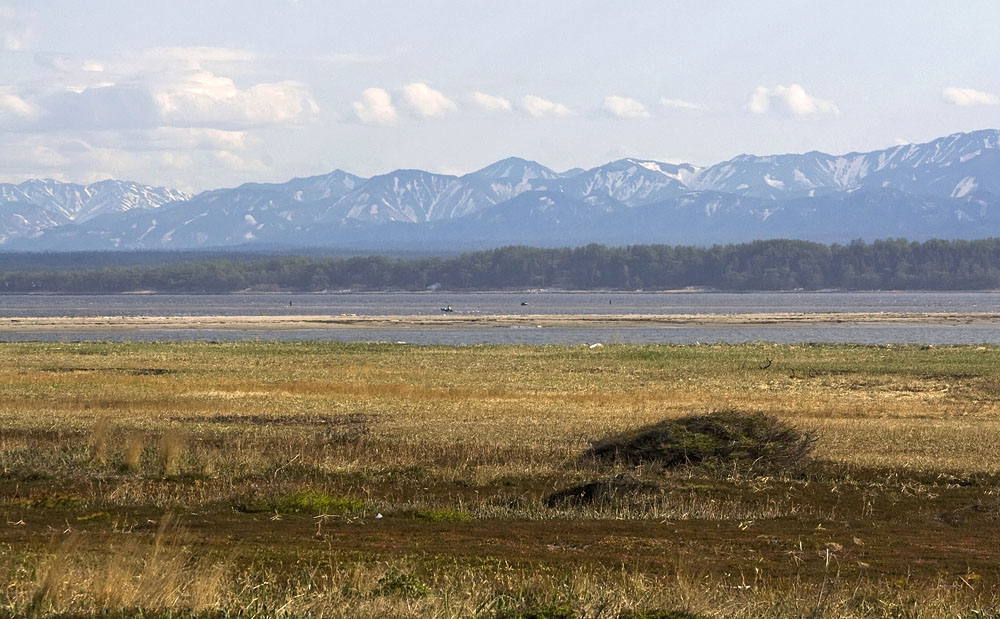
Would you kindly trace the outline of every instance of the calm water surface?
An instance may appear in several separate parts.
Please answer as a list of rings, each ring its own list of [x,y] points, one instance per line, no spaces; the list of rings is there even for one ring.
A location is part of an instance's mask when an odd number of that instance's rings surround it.
[[[0,316],[95,316],[118,315],[138,316],[265,315],[433,315],[449,305],[458,314],[661,314],[684,313],[727,314],[777,312],[1000,312],[1000,293],[879,292],[875,293],[816,292],[776,293],[433,293],[242,294],[238,295],[0,295]],[[522,327],[353,329],[271,331],[267,330],[169,330],[0,333],[0,341],[134,340],[153,341],[203,340],[231,341],[244,340],[396,341],[420,344],[470,345],[509,343],[539,344],[628,343],[695,343],[763,341],[784,342],[894,343],[1000,343],[1000,329],[993,325],[922,325],[866,324],[862,325],[684,326],[616,328],[526,328]]]

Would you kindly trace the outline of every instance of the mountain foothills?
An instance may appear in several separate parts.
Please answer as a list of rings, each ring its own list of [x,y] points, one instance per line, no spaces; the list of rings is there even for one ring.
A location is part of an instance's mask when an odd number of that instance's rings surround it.
[[[86,186],[39,180],[0,185],[0,249],[15,251],[288,247],[331,247],[388,250],[495,247],[514,243],[553,246],[598,242],[610,245],[649,243],[708,245],[771,238],[791,238],[825,242],[892,237],[969,239],[1000,235],[1000,130],[981,130],[878,151],[835,156],[817,152],[771,156],[744,155],[707,167],[624,158],[589,170],[576,169],[560,173],[531,161],[511,157],[461,177],[406,169],[365,179],[342,171],[276,184],[249,184],[195,194],[117,181],[106,181]]]

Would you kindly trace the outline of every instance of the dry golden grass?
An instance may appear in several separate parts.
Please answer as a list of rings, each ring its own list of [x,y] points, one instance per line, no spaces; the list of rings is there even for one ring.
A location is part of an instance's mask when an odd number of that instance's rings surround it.
[[[679,608],[707,616],[935,616],[995,608],[996,574],[987,572],[1000,503],[1000,391],[992,347],[735,346],[465,347],[306,343],[174,344],[61,343],[0,345],[0,548],[0,575],[10,583],[0,596],[0,614],[146,611],[212,611],[324,616],[502,616],[565,605],[582,617]],[[819,436],[820,467],[801,476],[762,480],[735,470],[721,474],[602,464],[579,458],[593,439],[669,418],[723,408],[763,411]],[[605,504],[546,506],[544,498],[555,490],[621,473],[658,481],[662,494]],[[287,513],[280,507],[303,491],[318,493],[324,505],[361,504],[347,513]],[[429,590],[425,596],[383,595],[389,570],[412,575]],[[191,527],[157,527],[169,511]]]
[[[108,442],[111,429],[109,419],[101,417],[95,424],[91,436],[91,462],[96,465],[105,465],[107,461]]]
[[[178,430],[172,428],[165,431],[161,436],[159,442],[159,458],[161,471],[164,477],[172,477],[176,476],[180,473],[181,461],[181,457],[186,441],[185,436]]]
[[[50,554],[42,558],[37,567],[38,580],[26,606],[27,614],[40,615],[53,613],[128,612],[139,609],[208,611],[222,609],[230,590],[229,569],[225,561],[195,556],[185,532],[174,516],[168,514],[161,518],[150,542],[128,539],[96,556],[81,550],[79,535],[71,535]]]
[[[117,550],[104,561],[88,562],[66,545],[42,562],[42,581],[35,585],[32,600],[23,606],[15,599],[12,608],[26,608],[29,614],[131,616],[142,608],[144,616],[177,616],[169,613],[234,611],[220,616],[359,617],[629,617],[681,611],[697,617],[726,617],[749,619],[765,616],[835,618],[905,617],[917,619],[950,616],[986,617],[996,601],[975,591],[962,579],[942,579],[919,589],[910,588],[904,580],[882,588],[867,581],[847,581],[837,575],[837,564],[824,555],[815,559],[825,564],[829,578],[818,584],[771,580],[754,571],[723,576],[681,571],[657,577],[628,568],[573,568],[557,573],[527,572],[504,561],[470,567],[453,564],[429,573],[416,558],[346,564],[322,561],[306,569],[277,572],[261,567],[235,574],[226,561],[194,560],[183,546],[158,547],[129,545]],[[967,609],[966,614],[956,616],[956,609]]]
[[[132,431],[127,435],[123,455],[123,465],[126,470],[132,472],[139,472],[141,465],[141,460],[144,447],[144,439],[142,434],[137,431]]]

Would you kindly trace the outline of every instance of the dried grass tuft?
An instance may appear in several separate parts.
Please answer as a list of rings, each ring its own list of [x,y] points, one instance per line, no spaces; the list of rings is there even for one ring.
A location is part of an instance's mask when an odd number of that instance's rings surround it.
[[[90,449],[91,447],[91,463],[97,465],[104,466],[107,461],[108,447],[111,431],[111,425],[108,417],[103,417],[97,420],[91,432]]]
[[[181,431],[172,429],[165,432],[161,435],[159,446],[160,450],[159,454],[162,473],[163,477],[174,477],[180,474],[181,470],[181,456],[186,443],[186,437]]]
[[[138,472],[141,467],[141,459],[144,446],[144,436],[139,432],[131,432],[126,439],[125,449],[123,455],[123,467],[130,472]]]

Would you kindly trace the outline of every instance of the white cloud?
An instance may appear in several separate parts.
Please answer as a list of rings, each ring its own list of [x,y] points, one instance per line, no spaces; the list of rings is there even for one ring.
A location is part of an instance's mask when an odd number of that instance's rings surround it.
[[[152,128],[163,124],[153,95],[147,85],[136,83],[101,85],[52,93],[39,99],[39,104],[42,109],[37,128],[41,130],[90,130]]]
[[[36,105],[24,99],[9,89],[0,87],[0,123],[6,118],[21,120],[33,120],[38,116],[39,110]]]
[[[304,84],[293,81],[257,84],[246,89],[239,89],[231,78],[216,75],[207,71],[201,70],[190,72],[155,85],[152,93],[160,116],[165,125],[183,127],[209,127],[224,128],[303,124],[313,120],[320,109]]]
[[[662,97],[659,101],[660,105],[668,108],[688,110],[699,111],[703,111],[708,108],[704,105],[680,99]]]
[[[510,101],[504,98],[477,91],[472,93],[472,100],[481,110],[489,112],[502,112],[504,113],[512,111],[512,105]]]
[[[93,73],[104,72],[104,66],[99,62],[92,60],[86,60],[82,61],[74,59],[68,55],[43,52],[34,53],[34,60],[37,65],[62,73],[67,74],[80,72]]]
[[[106,171],[118,167],[133,167],[142,158],[134,154],[110,149],[95,148],[81,139],[49,135],[28,135],[18,134],[7,136],[0,135],[0,164],[8,175],[15,177],[50,177],[59,180],[73,180],[79,182],[89,182],[110,176]]]
[[[183,170],[191,168],[194,164],[194,160],[190,155],[182,153],[164,152],[159,158],[159,162],[163,167],[176,170]]]
[[[70,133],[53,132],[34,134],[0,132],[0,166],[6,180],[22,180],[43,177],[86,184],[108,178],[128,179],[146,183],[170,186],[188,191],[221,186],[220,176],[235,171],[244,174],[236,178],[249,180],[267,169],[251,150],[239,155],[244,143],[234,132],[217,132],[213,130],[164,128],[151,131],[74,131]]]
[[[438,174],[457,176],[465,175],[469,170],[461,167],[447,164],[440,164],[428,167],[428,170]]]
[[[68,159],[60,153],[58,148],[39,136],[18,136],[12,139],[7,136],[0,134],[0,165],[4,170],[5,176],[16,176],[20,178],[30,178],[39,176],[38,172],[44,170],[50,176],[60,171],[67,165]]]
[[[613,95],[605,97],[601,110],[612,116],[623,119],[648,118],[650,115],[643,104],[635,99]]]
[[[456,104],[442,93],[423,83],[416,82],[404,86],[402,90],[404,101],[415,113],[423,117],[441,117],[458,109]]]
[[[34,30],[25,24],[23,19],[29,15],[23,11],[19,11],[7,5],[0,5],[0,50],[13,52],[22,51],[28,46],[30,40],[34,38]]]
[[[246,131],[230,131],[207,128],[183,128],[162,127],[150,130],[139,130],[120,132],[103,132],[90,138],[92,142],[111,147],[131,150],[154,151],[179,150],[183,151],[240,150],[246,148],[251,141]]]
[[[520,106],[523,111],[534,117],[550,116],[561,117],[566,117],[572,115],[572,110],[563,104],[551,101],[535,95],[528,94],[522,97],[520,101]]]
[[[300,125],[318,120],[319,108],[308,87],[296,81],[268,82],[252,79],[254,54],[238,49],[206,47],[176,47],[155,49],[102,58],[46,53],[34,54],[36,74],[44,77],[0,87],[0,151],[0,167],[6,177],[54,177],[86,182],[102,177],[130,178],[146,182],[153,181],[205,187],[217,186],[222,178],[232,179],[231,169],[243,174],[266,169],[257,151],[262,139],[254,130],[267,127]],[[0,24],[0,45],[4,45],[4,30],[17,30]],[[183,178],[163,170],[185,170]]]
[[[3,33],[2,40],[2,48],[7,51],[19,51],[25,48],[30,34],[29,30],[25,30],[18,32],[8,30]]]
[[[770,109],[770,92],[765,86],[758,86],[749,97],[746,107],[751,113],[758,114],[764,114]]]
[[[315,120],[320,109],[306,85],[293,81],[255,83],[242,88],[230,77],[202,68],[189,68],[199,65],[207,58],[221,61],[248,57],[241,52],[220,48],[160,48],[149,52],[149,57],[167,61],[167,65],[152,67],[131,63],[109,67],[97,60],[80,60],[61,54],[35,54],[35,63],[58,73],[44,89],[34,89],[32,103],[38,107],[36,128],[40,130],[151,129],[157,127],[201,127],[227,130],[307,124]]]
[[[374,55],[358,53],[345,52],[339,53],[324,54],[316,56],[310,56],[309,59],[336,65],[368,64],[382,61],[381,57]]]
[[[232,64],[238,64],[247,63],[255,60],[256,56],[252,51],[236,48],[208,46],[176,46],[174,47],[164,47],[148,48],[138,55],[138,62],[152,70],[162,66],[181,67],[191,70],[198,70],[207,65]]]
[[[359,121],[365,124],[386,126],[396,124],[399,119],[399,115],[388,92],[384,89],[372,87],[365,90],[361,93],[361,99],[352,103],[352,109],[355,116]]]
[[[223,150],[214,152],[212,155],[217,161],[227,168],[238,171],[246,170],[251,167],[244,158],[232,152]]]
[[[775,107],[779,108],[785,114],[798,117],[818,115],[828,115],[839,116],[840,112],[836,104],[831,101],[809,95],[802,86],[795,84],[787,86],[779,85],[769,89],[764,86],[759,86],[750,94],[746,107],[749,112],[756,114],[765,114]]]
[[[1000,105],[1000,97],[996,94],[977,90],[969,88],[949,87],[942,90],[941,97],[944,102],[954,105],[963,106],[989,106]]]

